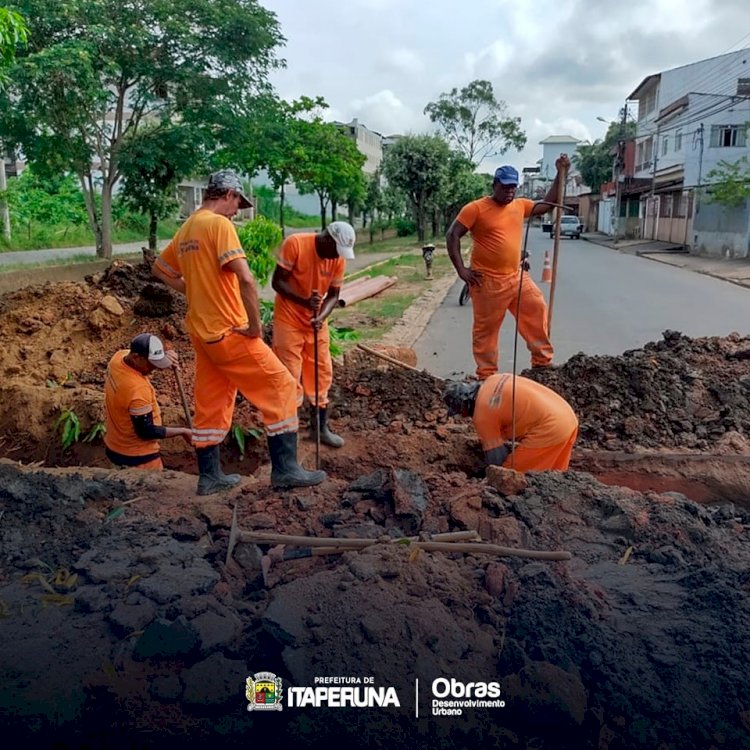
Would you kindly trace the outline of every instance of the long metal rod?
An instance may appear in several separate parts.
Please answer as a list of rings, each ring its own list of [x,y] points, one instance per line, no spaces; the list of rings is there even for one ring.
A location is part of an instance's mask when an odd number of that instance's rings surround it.
[[[316,469],[320,470],[320,416],[319,393],[319,331],[316,325],[314,328],[314,404],[315,434],[316,446],[315,461]],[[317,296],[317,290],[313,290],[312,294]],[[316,315],[320,312],[318,308]]]

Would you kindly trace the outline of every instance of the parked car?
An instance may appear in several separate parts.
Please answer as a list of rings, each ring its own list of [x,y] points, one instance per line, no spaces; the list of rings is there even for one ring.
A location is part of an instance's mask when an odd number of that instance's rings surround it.
[[[572,238],[579,239],[583,230],[583,226],[578,217],[569,215],[561,217],[560,230],[560,236],[563,237],[567,236]],[[550,237],[554,237],[555,230],[555,226],[554,222],[544,222],[542,225],[542,232],[549,233]]]

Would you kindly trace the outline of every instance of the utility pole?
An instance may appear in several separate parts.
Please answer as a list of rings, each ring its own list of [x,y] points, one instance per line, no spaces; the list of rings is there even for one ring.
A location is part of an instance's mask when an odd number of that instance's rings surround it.
[[[615,180],[615,186],[614,223],[614,237],[615,241],[619,238],[620,230],[621,181],[620,180],[624,165],[625,143],[626,128],[628,111],[628,104],[627,100],[622,110],[619,133]]]
[[[702,167],[704,143],[704,125],[702,122],[696,133],[699,144],[699,157],[698,174],[695,205],[695,213],[698,213],[702,183]]]

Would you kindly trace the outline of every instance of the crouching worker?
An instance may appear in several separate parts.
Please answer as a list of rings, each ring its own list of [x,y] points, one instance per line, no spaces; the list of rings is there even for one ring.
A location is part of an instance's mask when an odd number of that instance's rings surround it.
[[[149,379],[151,374],[158,369],[169,369],[177,366],[179,360],[175,351],[165,351],[161,339],[144,332],[133,339],[129,350],[118,351],[111,359],[108,365],[105,384],[106,433],[104,437],[106,455],[113,464],[122,467],[157,470],[163,469],[159,440],[174,437],[181,437],[191,445],[191,430],[185,427],[163,426],[154,388]]]
[[[515,377],[515,450],[512,450],[513,428],[513,375],[499,372],[482,382],[449,382],[443,395],[450,414],[459,414],[472,417],[489,465],[500,465],[520,471],[567,470],[578,431],[578,420],[570,405],[554,391],[532,380],[519,376]]]
[[[297,386],[297,406],[301,407],[306,397],[310,405],[311,438],[315,439],[319,419],[321,443],[339,449],[345,441],[330,430],[327,420],[328,395],[332,382],[332,366],[327,318],[337,305],[340,288],[343,282],[346,261],[354,258],[355,231],[349,223],[336,221],[319,233],[302,233],[290,235],[282,245],[271,284],[276,293],[273,326],[273,350],[295,379]],[[316,395],[315,384],[314,339],[318,336],[318,390]],[[314,411],[317,403],[318,414]]]

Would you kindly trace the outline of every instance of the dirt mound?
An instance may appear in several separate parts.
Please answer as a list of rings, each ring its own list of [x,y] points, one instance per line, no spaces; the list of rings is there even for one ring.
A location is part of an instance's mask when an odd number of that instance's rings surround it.
[[[2,504],[0,590],[4,616],[0,621],[0,705],[13,736],[36,747],[47,740],[81,743],[94,737],[113,746],[200,747],[218,739],[223,747],[246,746],[248,736],[320,749],[342,735],[352,746],[461,748],[475,745],[514,748],[574,749],[743,747],[747,740],[750,694],[737,646],[750,640],[750,605],[742,594],[750,585],[750,515],[729,505],[705,509],[674,493],[659,495],[605,487],[586,475],[531,474],[512,496],[460,473],[370,475],[278,496],[261,482],[236,492],[241,527],[384,540],[363,552],[277,563],[264,571],[261,548],[241,543],[225,566],[230,509],[223,498],[196,498],[190,495],[191,478],[172,473],[144,476],[136,472],[28,472],[0,462],[0,500]],[[566,548],[575,556],[570,562],[551,563],[481,555],[429,553],[391,542],[405,523],[396,503],[394,481],[414,498],[411,517],[419,533],[475,528],[492,529],[510,545],[545,550]],[[290,687],[325,685],[315,677],[371,678],[374,687],[394,687],[400,705],[381,709],[338,709],[290,704]],[[498,683],[505,706],[464,706],[462,716],[433,715],[433,679]],[[245,678],[265,669],[283,678],[284,712],[271,717],[246,710]]]
[[[750,337],[731,336],[692,339],[673,331],[665,331],[663,340],[646,344],[643,348],[629,351],[618,357],[576,355],[558,368],[547,370],[532,370],[522,373],[555,390],[567,399],[578,415],[580,424],[578,445],[582,447],[601,447],[612,450],[633,449],[637,447],[707,449],[715,447],[730,433],[746,438],[750,437]]]

